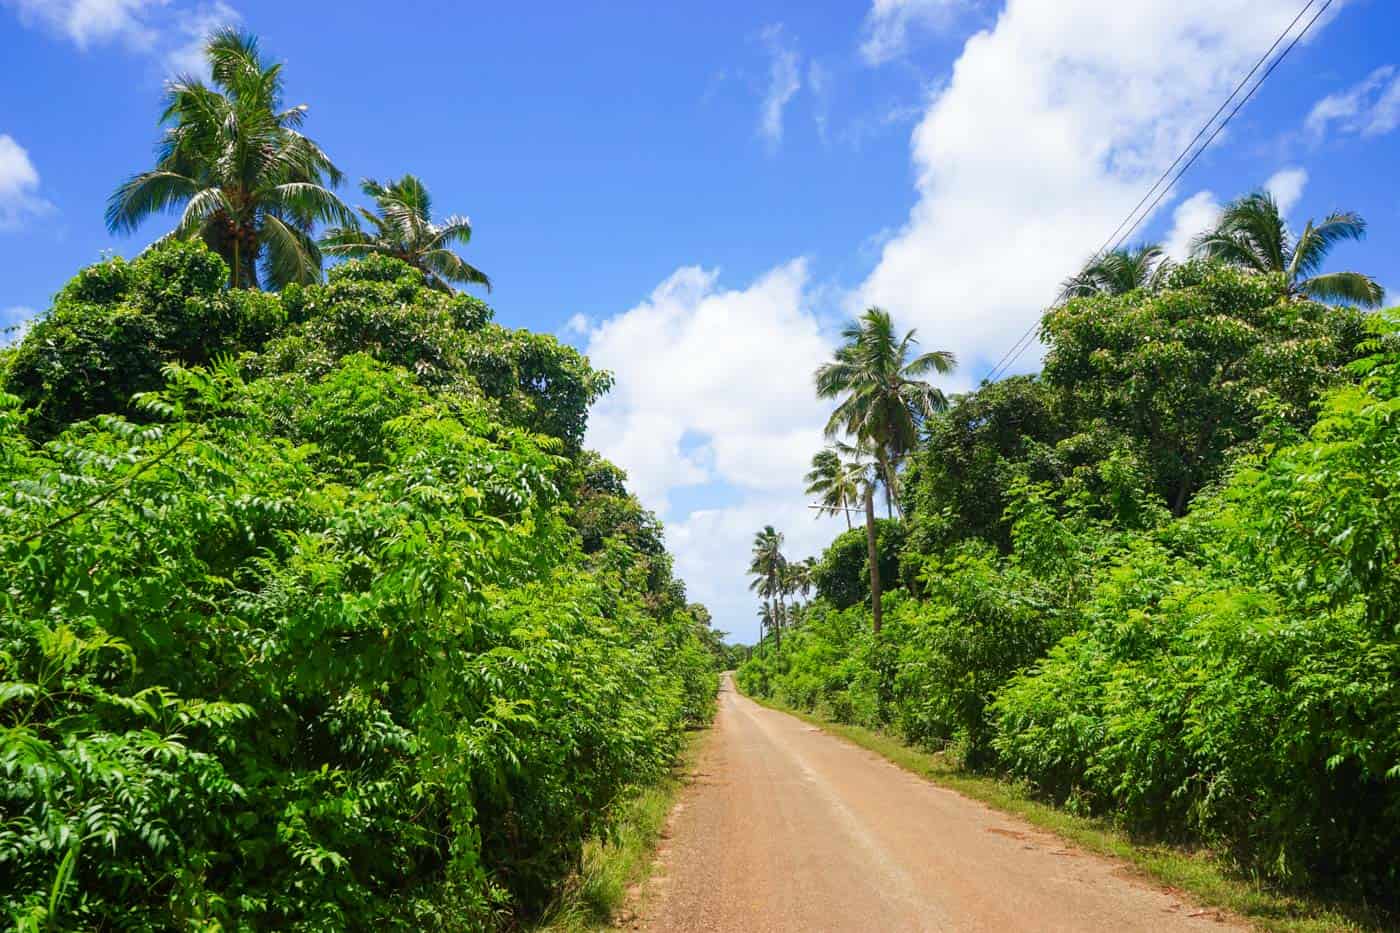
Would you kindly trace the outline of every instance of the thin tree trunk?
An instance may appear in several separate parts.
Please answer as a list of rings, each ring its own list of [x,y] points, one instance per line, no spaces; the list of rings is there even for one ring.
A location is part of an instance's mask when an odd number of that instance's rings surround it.
[[[777,623],[780,631],[785,621],[786,611],[781,590],[779,590],[777,598],[778,600],[778,608]]]
[[[232,284],[232,288],[236,289],[239,287],[241,268],[239,241],[236,233],[233,240],[233,260],[231,272]]]
[[[781,621],[779,615],[774,611],[772,603],[770,601],[770,613],[775,639],[775,650],[781,652]]]
[[[873,499],[873,483],[866,485],[864,501],[866,517],[866,524],[873,620],[873,632],[878,635],[881,631],[882,617],[880,576]]]

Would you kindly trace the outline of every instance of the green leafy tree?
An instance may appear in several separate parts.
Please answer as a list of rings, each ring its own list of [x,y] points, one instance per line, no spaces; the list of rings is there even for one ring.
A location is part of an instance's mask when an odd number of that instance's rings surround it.
[[[1333,247],[1345,240],[1364,239],[1367,224],[1359,214],[1349,211],[1331,213],[1318,224],[1309,218],[1304,228],[1295,238],[1286,223],[1273,196],[1266,191],[1257,191],[1228,204],[1215,228],[1198,236],[1191,247],[1194,256],[1220,260],[1258,272],[1282,275],[1286,295],[1319,301],[1350,303],[1365,307],[1377,307],[1384,301],[1384,290],[1369,276],[1354,272],[1321,273],[1321,269]]]
[[[487,275],[464,260],[450,248],[456,244],[467,245],[473,231],[469,219],[458,215],[449,216],[440,223],[433,222],[431,199],[425,185],[415,176],[406,173],[401,179],[384,184],[369,178],[362,182],[362,192],[375,201],[377,211],[361,208],[360,213],[370,229],[366,230],[358,225],[345,225],[329,230],[321,242],[321,249],[328,255],[354,258],[381,255],[402,261],[423,274],[434,288],[451,291],[451,283],[480,284],[490,290],[491,284]]]
[[[108,413],[143,419],[148,415],[130,405],[133,396],[164,387],[166,365],[205,366],[221,356],[259,350],[285,323],[285,313],[276,295],[224,288],[229,268],[201,243],[173,241],[151,247],[130,263],[117,257],[85,268],[59,292],[50,308],[39,317],[15,350],[1,387],[24,400],[28,410],[27,431],[36,438],[48,438],[75,422]]]
[[[865,602],[870,596],[870,581],[866,530],[862,527],[839,534],[816,559],[813,566],[812,577],[816,598],[842,610]],[[895,582],[900,577],[900,554],[905,544],[908,525],[894,520],[877,519],[875,523],[880,579]]]
[[[1120,248],[1092,258],[1079,273],[1065,281],[1062,286],[1061,300],[1098,294],[1124,294],[1138,289],[1153,290],[1160,288],[1173,265],[1159,244],[1144,244],[1134,248]]]
[[[213,34],[204,48],[212,71],[213,87],[188,76],[169,83],[161,122],[165,125],[155,169],[133,176],[112,194],[106,212],[107,227],[114,232],[132,232],[150,215],[180,209],[179,218],[168,239],[200,239],[226,261],[231,287],[281,287],[290,282],[314,282],[321,274],[321,253],[311,232],[316,222],[353,223],[353,215],[331,190],[343,176],[317,144],[300,132],[308,109],[303,105],[284,108],[282,66],[263,62],[255,38],[228,28]]]
[[[911,458],[907,486],[914,505],[910,534],[911,546],[917,555],[928,555],[970,537],[980,537],[1006,552],[1011,546],[1010,522],[1004,513],[1011,500],[1009,490],[1021,474],[1043,481],[1063,474],[1066,457],[1058,456],[1054,446],[1069,433],[1056,403],[1056,393],[1042,378],[1032,375],[1018,375],[1002,379],[955,398],[947,409],[925,423],[925,441]]]
[[[1227,265],[1196,261],[1174,270],[1162,292],[1076,298],[1046,313],[1042,327],[1050,345],[1042,377],[1054,392],[1056,409],[1074,427],[1059,445],[1064,450],[1077,446],[1127,447],[1146,465],[1153,492],[1178,516],[1184,513],[1194,494],[1221,475],[1230,454],[1270,425],[1298,429],[1312,422],[1312,403],[1320,391],[1341,379],[1365,331],[1361,311],[1280,297],[1276,280]]]

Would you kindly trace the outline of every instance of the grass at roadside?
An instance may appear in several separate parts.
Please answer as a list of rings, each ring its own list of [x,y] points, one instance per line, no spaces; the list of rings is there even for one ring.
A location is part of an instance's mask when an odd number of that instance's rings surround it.
[[[568,880],[560,896],[533,930],[537,933],[581,933],[610,928],[619,910],[627,900],[629,891],[647,880],[653,864],[653,857],[671,810],[681,789],[689,782],[701,744],[709,733],[709,728],[689,732],[683,751],[668,777],[660,783],[644,788],[621,804],[614,831],[609,839],[593,838],[585,843],[579,871]]]
[[[886,734],[858,726],[844,725],[765,699],[750,696],[755,702],[797,717],[882,756],[906,770],[1052,832],[1086,850],[1127,862],[1149,879],[1181,891],[1203,905],[1226,909],[1261,929],[1283,933],[1320,933],[1324,931],[1373,931],[1398,929],[1397,918],[1383,916],[1363,905],[1329,903],[1310,898],[1274,892],[1253,881],[1230,873],[1225,865],[1208,854],[1137,841],[1102,820],[1077,816],[1033,798],[1024,788],[992,777],[972,774],[955,768],[943,756],[913,748]]]

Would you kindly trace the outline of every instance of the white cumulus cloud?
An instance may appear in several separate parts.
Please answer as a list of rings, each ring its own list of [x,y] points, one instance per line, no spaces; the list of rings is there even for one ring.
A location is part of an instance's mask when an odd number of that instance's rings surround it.
[[[1095,251],[1161,171],[1296,13],[1294,0],[1141,0],[1129,9],[1117,0],[1010,0],[993,27],[969,38],[947,84],[932,100],[912,137],[918,199],[901,231],[884,246],[879,263],[858,291],[855,303],[887,306],[905,326],[917,325],[927,346],[955,350],[963,361],[960,380],[972,385],[1038,317],[1061,281]],[[1037,365],[1035,348],[1020,361],[1020,369]]]
[[[1202,190],[1183,201],[1174,209],[1172,227],[1163,245],[1169,257],[1178,262],[1188,260],[1192,239],[1216,225],[1224,207],[1210,190]]]
[[[51,204],[39,195],[39,175],[26,150],[9,135],[0,134],[0,232],[19,229],[30,218],[47,213],[53,209]]]
[[[666,521],[668,542],[692,597],[709,605],[720,628],[750,639],[754,636],[753,600],[745,588],[744,570],[752,534],[770,522],[789,535],[789,551],[794,558],[820,551],[837,528],[829,520],[817,521],[805,506],[802,477],[822,442],[827,406],[813,396],[812,371],[830,356],[831,346],[808,307],[808,271],[803,259],[781,265],[741,290],[721,287],[718,272],[689,266],[677,270],[638,305],[589,329],[586,350],[593,364],[616,373],[616,386],[591,412],[587,443],[628,471],[633,490]],[[684,509],[676,504],[699,488],[732,503],[723,507]]]
[[[1281,214],[1286,217],[1298,203],[1308,178],[1308,174],[1304,169],[1294,167],[1278,171],[1266,181],[1264,187],[1277,203]]]
[[[1305,121],[1305,127],[1312,136],[1320,139],[1334,125],[1343,132],[1365,136],[1375,136],[1390,132],[1400,125],[1400,74],[1394,65],[1385,65],[1374,70],[1363,80],[1342,91],[1324,97],[1314,105]]]

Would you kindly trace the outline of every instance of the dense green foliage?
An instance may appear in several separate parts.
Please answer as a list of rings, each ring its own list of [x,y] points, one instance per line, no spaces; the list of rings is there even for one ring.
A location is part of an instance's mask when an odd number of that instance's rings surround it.
[[[861,580],[859,532],[841,534],[817,564],[818,597],[781,645],[763,644],[738,673],[743,689],[848,722],[884,729],[974,767],[1023,780],[1052,800],[1082,812],[1108,815],[1134,831],[1209,844],[1248,870],[1279,883],[1345,891],[1395,905],[1400,847],[1400,315],[1364,315],[1307,300],[1277,276],[1194,261],[1169,271],[1151,288],[1096,291],[1050,309],[1043,325],[1049,349],[1043,374],[983,385],[928,421],[900,484],[906,520],[898,575],[888,574],[883,631],[872,633],[868,598],[823,583],[823,567],[847,566],[841,580]]]
[[[0,576],[0,908],[19,929],[480,929],[541,906],[628,789],[666,772],[686,726],[707,721],[725,648],[671,573],[658,522],[627,492],[622,472],[579,447],[589,406],[609,380],[553,338],[500,328],[481,301],[432,288],[411,268],[384,257],[337,267],[326,284],[292,286],[279,295],[225,290],[229,269],[202,245],[174,244],[83,270],[12,354],[0,403]]]
[[[836,609],[844,609],[869,600],[870,591],[868,568],[867,538],[864,528],[857,528],[840,534],[826,550],[813,569],[812,577],[816,593]],[[890,520],[877,519],[876,528],[880,576],[891,585],[899,578],[899,557],[904,543],[905,525]]]

